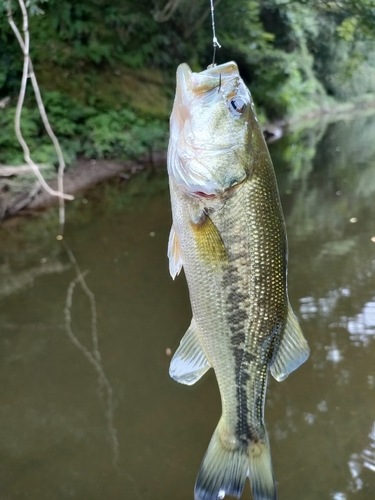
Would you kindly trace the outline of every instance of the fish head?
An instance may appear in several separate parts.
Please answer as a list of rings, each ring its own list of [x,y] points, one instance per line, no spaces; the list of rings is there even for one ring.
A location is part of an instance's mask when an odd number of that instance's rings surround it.
[[[187,64],[181,64],[177,71],[176,95],[170,121],[170,138],[168,154],[168,173],[175,181],[179,189],[190,195],[208,198],[221,197],[235,186],[239,185],[251,174],[251,138],[254,125],[259,129],[250,92],[241,78],[236,63],[230,62],[225,64],[211,67],[199,73],[192,72]]]

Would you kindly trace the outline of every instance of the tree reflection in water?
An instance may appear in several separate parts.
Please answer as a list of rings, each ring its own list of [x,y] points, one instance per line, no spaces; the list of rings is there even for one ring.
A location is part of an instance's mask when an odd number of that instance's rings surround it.
[[[68,287],[64,312],[65,316],[65,329],[68,337],[76,348],[79,349],[96,371],[98,376],[98,390],[99,396],[105,400],[106,408],[105,414],[107,421],[109,439],[113,455],[113,464],[117,469],[119,458],[119,442],[116,428],[114,426],[114,414],[113,391],[109,381],[104,371],[99,347],[97,329],[97,310],[95,296],[88,286],[85,280],[85,276],[89,271],[81,272],[74,255],[68,244],[63,240],[65,249],[73,266],[74,266],[77,276],[71,282]],[[72,327],[72,317],[71,313],[72,307],[74,290],[78,283],[90,302],[91,322],[90,326],[92,345],[91,349],[82,344],[74,333]],[[107,395],[104,399],[103,389]]]

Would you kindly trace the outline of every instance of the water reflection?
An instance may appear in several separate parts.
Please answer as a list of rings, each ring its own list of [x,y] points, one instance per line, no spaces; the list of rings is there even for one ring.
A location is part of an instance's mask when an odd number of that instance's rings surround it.
[[[0,327],[0,379],[3,393],[0,402],[0,464],[1,498],[22,499],[25,491],[31,500],[85,498],[94,500],[127,498],[192,500],[195,476],[221,410],[216,381],[212,374],[185,391],[168,377],[169,350],[174,351],[189,323],[191,314],[184,278],[172,283],[168,271],[166,248],[171,222],[166,174],[146,172],[125,184],[118,180],[95,189],[68,207],[66,237],[83,272],[55,238],[56,218],[49,214],[18,226],[13,222],[0,228]],[[311,348],[311,358],[282,384],[271,379],[266,404],[266,419],[280,499],[373,500],[375,487],[375,341],[375,244],[371,239],[375,234],[375,118],[365,117],[352,121],[320,125],[317,130],[296,131],[271,147],[287,222],[290,251],[289,295]],[[243,498],[251,498],[248,489]]]
[[[368,436],[369,438],[369,444],[364,448],[362,452],[352,454],[348,463],[349,468],[351,475],[351,480],[349,483],[349,489],[354,492],[361,490],[364,484],[364,480],[361,478],[361,474],[364,468],[366,468],[371,471],[375,473],[375,421],[372,426],[371,430]]]
[[[369,302],[364,305],[361,313],[360,313],[354,318],[348,320],[347,327],[350,334],[350,338],[357,346],[361,342],[365,347],[369,343],[371,336],[375,335],[375,302]]]
[[[362,117],[353,124],[344,120],[336,124],[327,124],[322,127],[323,133],[317,134],[313,130],[297,132],[271,147],[285,175],[278,175],[283,204],[286,214],[290,247],[290,292],[292,303],[302,319],[302,327],[311,345],[310,374],[303,373],[304,367],[286,382],[290,388],[270,385],[272,399],[294,400],[293,409],[286,418],[278,414],[271,438],[289,442],[300,435],[300,444],[309,454],[309,458],[299,455],[306,469],[319,470],[319,486],[302,473],[312,490],[303,493],[302,497],[311,499],[331,497],[335,500],[351,499],[354,493],[362,499],[371,500],[375,486],[375,476],[354,475],[359,466],[374,474],[372,469],[373,447],[368,447],[354,459],[353,453],[365,430],[368,420],[374,420],[373,392],[375,376],[374,312],[375,248],[372,239],[374,235],[375,206],[373,202],[375,186],[375,117]],[[286,466],[280,488],[280,497],[300,498],[301,494],[293,484]],[[345,456],[351,456],[350,485],[346,480],[348,472]],[[272,419],[273,401],[267,404],[269,410],[265,418]],[[361,484],[361,489],[355,489],[355,484]],[[301,154],[307,146],[307,155]],[[364,456],[369,458],[364,466]]]
[[[98,376],[98,393],[101,398],[104,398],[103,390],[106,394],[105,400],[106,406],[105,414],[107,419],[109,439],[113,454],[113,465],[117,468],[119,457],[119,443],[117,433],[114,424],[114,413],[113,390],[109,381],[104,371],[101,354],[100,354],[97,329],[97,309],[95,296],[88,286],[85,280],[86,271],[82,273],[72,252],[68,246],[64,241],[64,246],[72,263],[76,269],[77,277],[71,281],[68,287],[64,312],[65,316],[65,328],[68,337],[75,347],[80,350],[87,360],[94,368]],[[78,283],[90,302],[91,320],[91,333],[92,349],[88,348],[79,341],[72,328],[72,315],[73,293]]]
[[[69,264],[63,264],[56,259],[52,258],[50,259],[42,258],[39,265],[19,272],[14,272],[10,267],[8,262],[6,262],[0,266],[0,291],[0,300],[27,287],[33,286],[34,280],[41,276],[51,274],[64,272],[69,268]]]
[[[366,449],[362,451],[361,457],[363,460],[363,465],[374,472],[375,472],[375,421],[369,434],[370,442],[370,446],[369,444],[370,449]]]
[[[339,321],[334,321],[329,323],[330,328],[338,327],[347,329],[350,335],[349,337],[353,344],[357,346],[361,345],[367,346],[375,334],[375,301],[370,301],[365,303],[360,313],[353,317],[349,317],[345,315],[340,316]],[[331,319],[338,306],[339,298],[346,297],[350,297],[350,290],[346,288],[342,288],[337,290],[332,290],[327,297],[320,298],[306,297],[300,299],[300,309],[301,317],[306,320],[310,320],[315,317]],[[342,355],[334,342],[333,345],[324,347],[328,350],[327,359],[335,363],[342,361]]]
[[[337,347],[337,343],[333,340],[332,339],[331,345],[324,347],[327,351],[327,360],[332,362],[332,363],[336,364],[343,360],[344,359],[342,353],[342,351]]]

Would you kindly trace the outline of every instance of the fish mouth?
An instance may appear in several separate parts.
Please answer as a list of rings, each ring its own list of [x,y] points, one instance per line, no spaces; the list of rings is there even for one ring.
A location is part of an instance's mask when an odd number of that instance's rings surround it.
[[[196,198],[209,200],[218,199],[222,199],[224,200],[234,195],[238,189],[240,189],[247,180],[247,176],[240,181],[234,183],[229,187],[223,190],[224,191],[220,191],[213,193],[212,192],[196,191],[191,192],[188,194]]]
[[[196,191],[191,193],[192,196],[200,198],[211,199],[217,198],[219,196],[216,194],[212,194],[206,193],[202,191]]]
[[[219,87],[227,81],[240,76],[237,64],[233,61],[232,61],[219,65],[211,66],[199,73],[193,73],[188,65],[184,63],[179,66],[177,70],[177,88],[182,92],[190,90],[197,94],[201,94],[213,89]]]
[[[233,61],[229,61],[229,62],[221,64],[222,65],[211,65],[205,70],[200,73],[202,75],[215,75],[219,76],[220,74],[228,76],[238,76],[239,72],[237,64]]]

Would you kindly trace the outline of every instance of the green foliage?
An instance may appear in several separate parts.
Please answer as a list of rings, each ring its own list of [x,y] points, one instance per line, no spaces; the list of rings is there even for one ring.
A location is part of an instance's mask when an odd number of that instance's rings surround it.
[[[355,33],[357,28],[358,22],[357,18],[353,17],[349,17],[344,19],[340,25],[336,28],[336,30],[339,36],[347,42],[352,42],[355,38]]]
[[[171,65],[171,54],[175,54],[179,47],[183,48],[180,40],[174,29],[161,30],[159,23],[155,21],[152,15],[152,6],[149,1],[143,0],[138,1],[126,0],[115,2],[108,0],[99,0],[95,2],[71,2],[56,0],[49,0],[45,8],[46,15],[41,19],[31,19],[30,28],[33,33],[38,33],[35,39],[35,44],[32,49],[35,57],[40,57],[40,52],[46,44],[50,44],[52,49],[50,56],[51,60],[65,66],[83,61],[99,65],[104,63],[113,65],[119,62],[126,64],[132,67],[140,67],[150,64],[154,66]]]
[[[78,105],[74,100],[57,92],[46,92],[43,96],[46,109],[52,126],[60,141],[64,154],[65,159],[68,165],[73,161],[80,149],[80,136],[85,119],[93,111]],[[57,164],[56,152],[44,129],[36,104],[29,98],[26,105],[23,109],[21,117],[21,130],[29,146],[33,160],[38,163]],[[23,163],[23,152],[16,139],[14,129],[15,106],[7,106],[0,114],[0,125],[2,132],[0,136],[0,163],[13,164]]]
[[[166,146],[167,124],[153,118],[145,116],[141,117],[130,109],[99,111],[93,108],[81,105],[76,101],[58,92],[46,92],[43,97],[51,125],[59,139],[67,165],[72,165],[78,156],[84,156],[88,158],[125,159],[137,157],[156,150],[164,150]],[[22,132],[30,148],[33,160],[38,163],[57,165],[56,154],[52,144],[45,131],[36,107],[29,99],[27,105],[24,109],[22,115]],[[15,107],[8,107],[0,113],[0,163],[13,164],[23,163],[23,153],[15,138],[14,125]]]
[[[85,125],[87,130],[87,137],[83,144],[83,154],[88,157],[105,158],[131,158],[135,158],[145,154],[145,153],[166,148],[166,125],[157,120],[148,120],[143,118],[139,118],[134,112],[128,109],[123,109],[119,111],[112,110],[98,114],[88,119]]]
[[[330,13],[318,16],[320,29],[318,35],[309,39],[308,44],[310,52],[314,54],[313,68],[316,75],[328,94],[339,100],[347,100],[371,92],[375,92],[375,40],[364,40],[363,37],[358,37],[358,19],[344,18],[336,13]]]
[[[0,127],[1,131],[0,138],[0,163],[13,164],[19,164],[23,163],[23,154],[21,149],[17,142],[15,137],[14,122],[15,108],[8,107],[0,112]],[[22,129],[25,137],[36,136],[38,129],[35,119],[34,113],[28,109],[24,109],[22,116]]]
[[[268,110],[268,114],[272,116],[272,109],[280,116],[309,113],[313,110],[329,106],[327,95],[337,99],[344,100],[375,91],[375,32],[372,33],[372,40],[368,38],[369,33],[366,27],[365,12],[371,17],[374,12],[370,9],[370,5],[375,5],[374,0],[362,0],[355,2],[344,0],[340,3],[315,1],[307,2],[287,2],[283,0],[267,0],[263,5],[261,16],[265,29],[275,34],[274,47],[283,53],[284,74],[273,64],[269,71],[272,76],[272,88],[266,87],[265,105]],[[271,101],[273,108],[268,107]]]
[[[160,87],[171,98],[173,94],[175,67],[185,60],[197,71],[211,63],[212,49],[210,8],[208,0],[178,0],[168,15],[167,0],[104,0],[73,2],[65,0],[28,0],[32,59],[41,81],[52,126],[61,141],[68,163],[72,164],[77,156],[108,158],[128,158],[145,154],[152,150],[166,147],[166,124],[162,118],[167,99],[160,105]],[[216,21],[217,35],[222,47],[217,53],[218,64],[234,58],[239,65],[241,73],[250,87],[260,115],[269,119],[307,113],[327,107],[327,96],[337,99],[349,99],[375,90],[375,0],[342,0],[338,2],[274,0],[222,0],[216,2]],[[22,64],[22,53],[6,19],[6,1],[0,0],[0,45],[6,49],[0,51],[0,96],[18,95]],[[23,115],[23,128],[36,160],[54,164],[57,159],[29,99]],[[17,163],[23,158],[14,138],[12,120],[13,108],[0,111],[0,162]],[[149,82],[153,70],[164,71],[164,82],[155,82],[140,89],[137,79]],[[14,19],[21,27],[21,18],[17,2],[13,1]],[[138,74],[130,68],[143,68]]]

